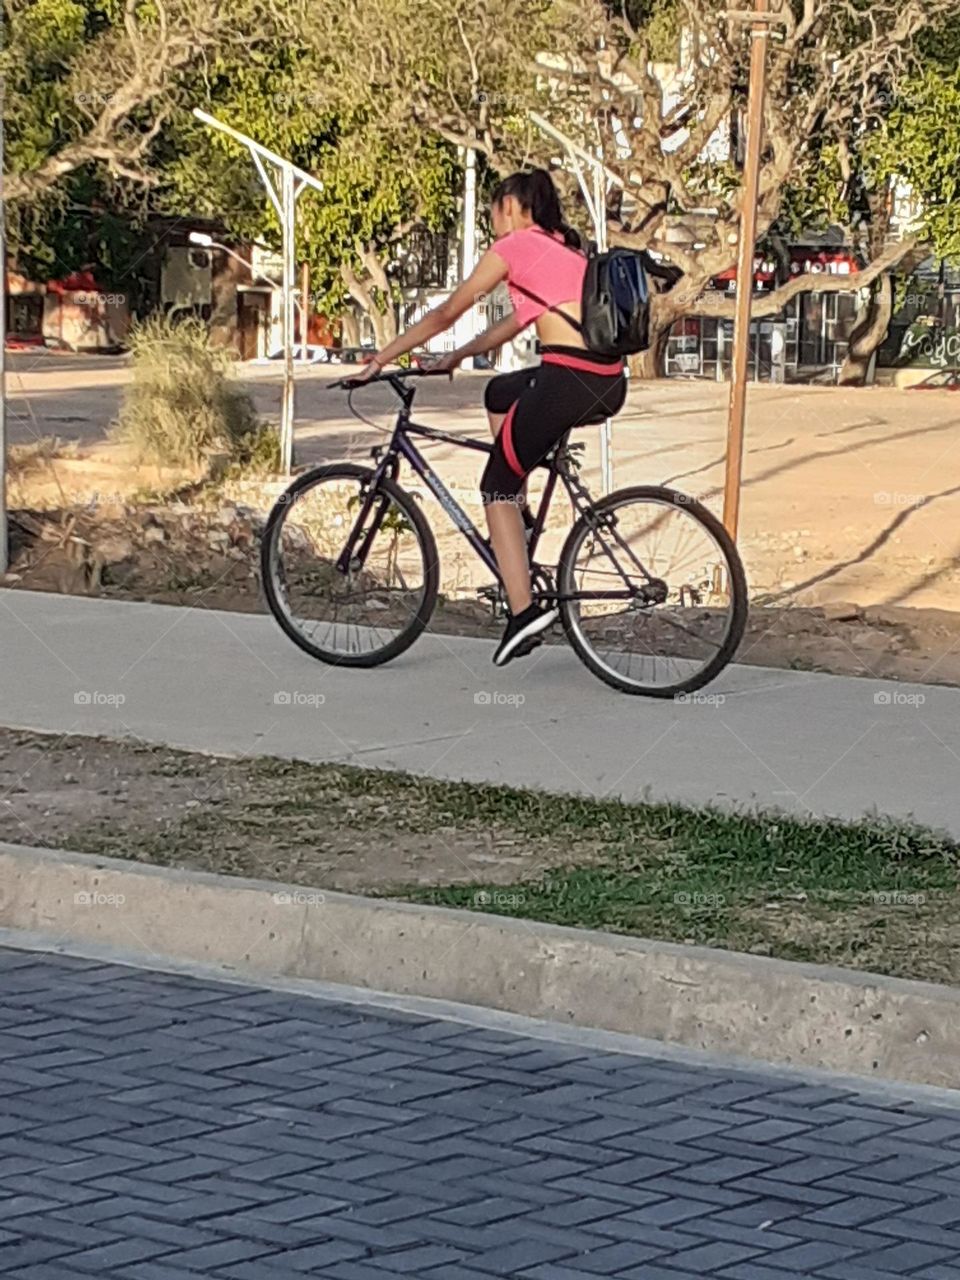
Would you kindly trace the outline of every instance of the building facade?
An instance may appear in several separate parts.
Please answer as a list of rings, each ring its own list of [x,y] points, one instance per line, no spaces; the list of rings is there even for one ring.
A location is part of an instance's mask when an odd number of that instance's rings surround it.
[[[778,316],[752,320],[748,377],[757,381],[835,381],[844,361],[857,309],[857,295],[849,293],[813,289],[795,296]],[[664,371],[668,377],[695,377],[721,381],[731,378],[733,343],[733,320],[693,315],[676,322],[667,341]],[[843,246],[797,245],[790,248],[788,269],[760,256],[754,261],[753,293],[760,300],[789,278],[809,274],[849,275],[859,268],[854,254]],[[736,268],[732,268],[711,282],[714,296],[735,298],[737,289]]]

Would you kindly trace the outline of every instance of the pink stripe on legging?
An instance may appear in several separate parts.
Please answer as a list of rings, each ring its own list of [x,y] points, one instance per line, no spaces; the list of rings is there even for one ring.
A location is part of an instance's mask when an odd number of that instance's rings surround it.
[[[512,428],[517,402],[513,403],[508,411],[501,428],[500,434],[504,455],[509,466],[517,475],[522,477],[527,474],[520,464],[515,451],[512,438]]]

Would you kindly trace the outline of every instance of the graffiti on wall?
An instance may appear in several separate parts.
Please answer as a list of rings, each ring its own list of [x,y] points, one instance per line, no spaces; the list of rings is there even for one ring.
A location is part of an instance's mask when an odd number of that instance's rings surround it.
[[[960,329],[919,324],[915,324],[905,331],[896,362],[897,366],[930,368],[935,369],[960,367]]]

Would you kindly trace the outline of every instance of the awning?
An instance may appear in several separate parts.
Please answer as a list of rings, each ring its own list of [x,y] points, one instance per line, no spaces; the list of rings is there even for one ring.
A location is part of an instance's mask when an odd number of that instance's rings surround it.
[[[796,246],[789,249],[790,263],[790,277],[794,278],[802,274],[821,274],[849,275],[859,269],[859,265],[851,250],[842,249],[821,249]],[[757,255],[754,260],[754,288],[756,292],[770,292],[777,284],[777,261]],[[722,292],[735,292],[736,276],[736,266],[712,278],[712,287]]]

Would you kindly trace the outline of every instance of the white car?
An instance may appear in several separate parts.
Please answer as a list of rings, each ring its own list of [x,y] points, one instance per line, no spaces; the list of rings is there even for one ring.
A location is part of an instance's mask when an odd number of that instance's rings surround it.
[[[299,364],[318,364],[330,362],[330,350],[323,346],[307,344],[305,358],[301,358],[301,344],[295,344],[293,348],[293,360]],[[267,357],[260,357],[251,361],[252,364],[264,365],[282,362],[284,358],[284,349],[280,347],[271,352]]]

